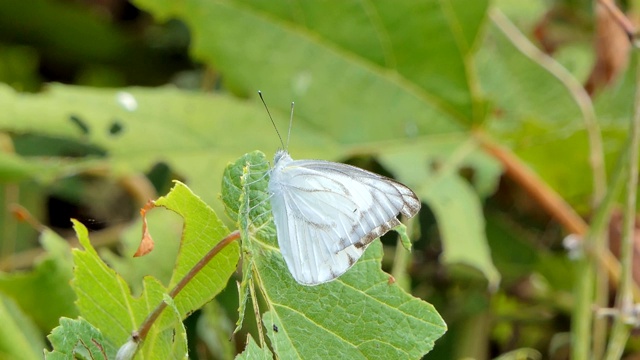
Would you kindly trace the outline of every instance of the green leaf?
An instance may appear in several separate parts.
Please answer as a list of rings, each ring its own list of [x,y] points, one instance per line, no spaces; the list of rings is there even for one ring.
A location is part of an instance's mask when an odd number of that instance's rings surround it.
[[[631,59],[625,73],[620,76],[619,84],[606,88],[595,100],[596,109],[605,138],[606,139],[614,138],[627,139],[629,128],[629,123],[634,115],[634,99],[637,88],[637,74],[636,76],[638,57],[638,53],[631,51]],[[619,141],[619,147],[608,149],[617,156],[625,145],[624,141]]]
[[[78,306],[83,317],[103,331],[105,337],[118,346],[125,343],[133,330],[136,330],[149,313],[161,302],[168,289],[152,277],[145,277],[140,298],[134,298],[124,280],[102,262],[89,242],[86,230],[81,224],[75,222],[75,227],[81,243],[85,250],[74,250],[75,269],[73,285],[78,295]],[[182,183],[178,183],[168,195],[157,200],[156,204],[167,208],[183,216],[185,222],[183,236],[176,266],[170,283],[171,288],[176,283],[228,232],[210,208],[194,195]],[[174,299],[175,308],[183,318],[209,301],[226,286],[227,281],[235,269],[238,258],[238,245],[234,242],[221,251]],[[186,348],[184,344],[184,328],[173,310],[163,312],[152,329],[140,352],[150,358],[170,358],[181,357]]]
[[[437,219],[445,248],[442,259],[446,263],[463,263],[477,268],[483,271],[490,284],[493,289],[499,284],[500,276],[493,264],[486,238],[484,218],[481,204],[470,186],[457,176],[443,176],[439,181],[435,182],[427,192],[422,191],[418,192],[424,195],[423,199],[429,204]],[[458,222],[462,218],[467,218],[463,223]]]
[[[247,336],[247,343],[244,351],[235,358],[237,360],[269,360],[273,359],[273,355],[267,346],[263,348],[259,347],[251,335]]]
[[[45,229],[40,236],[40,242],[47,252],[36,264],[33,270],[23,272],[5,273],[0,273],[0,292],[12,298],[19,304],[23,311],[31,317],[39,327],[47,332],[57,326],[59,316],[77,316],[78,311],[74,304],[76,297],[69,283],[72,277],[72,261],[70,248],[66,241],[50,229]],[[42,294],[46,294],[48,306],[42,306]]]
[[[236,220],[236,224],[240,230],[242,242],[243,261],[242,266],[242,280],[239,287],[239,300],[238,319],[234,333],[239,331],[242,325],[249,295],[249,285],[252,280],[253,268],[253,254],[257,251],[250,239],[251,233],[259,233],[264,237],[271,238],[275,237],[275,228],[273,227],[268,194],[264,191],[256,190],[250,185],[258,182],[268,180],[269,165],[263,153],[256,151],[240,157],[235,163],[228,165],[224,172],[222,183],[222,200],[225,205],[225,211],[231,219]]]
[[[404,248],[408,251],[411,251],[412,247],[411,239],[410,239],[408,234],[407,233],[407,227],[403,224],[402,224],[393,229],[393,230],[398,233],[400,240],[400,242]]]
[[[382,245],[375,241],[367,250],[364,256],[344,275],[332,282],[314,287],[308,287],[297,284],[290,275],[279,252],[265,250],[263,256],[257,257],[256,262],[261,286],[269,311],[264,314],[263,322],[276,352],[281,358],[333,358],[337,357],[371,359],[419,358],[432,349],[435,341],[446,332],[446,325],[432,306],[406,293],[397,285],[389,283],[389,275],[381,271]],[[278,332],[273,331],[274,325],[278,328]]]
[[[186,274],[216,243],[229,234],[229,231],[219,219],[215,213],[184,184],[177,182],[169,194],[156,200],[155,205],[165,207],[183,217],[185,223],[176,267],[170,282],[170,288],[178,283]],[[174,300],[177,308],[183,315],[201,307],[226,287],[229,278],[236,269],[239,258],[239,246],[236,241],[222,250],[209,265],[202,269]]]
[[[131,287],[134,293],[139,293],[144,277],[150,275],[156,278],[164,284],[168,285],[173,273],[180,244],[177,240],[181,237],[183,221],[171,211],[160,208],[146,213],[148,229],[155,243],[155,247],[152,252],[142,257],[132,257],[140,245],[142,221],[138,220],[123,232],[119,252],[121,256],[116,254],[109,249],[101,248],[100,253],[101,257],[123,277]]]
[[[45,360],[69,359],[79,357],[95,359],[113,359],[116,353],[116,349],[114,345],[105,338],[100,331],[87,321],[81,318],[76,320],[62,317],[60,320],[60,326],[57,327],[47,336],[53,347],[53,351],[49,352],[45,352]]]
[[[174,16],[186,22],[193,33],[193,52],[197,58],[209,63],[222,72],[230,87],[244,93],[252,93],[258,89],[263,90],[275,107],[284,111],[292,99],[306,105],[297,109],[298,116],[323,129],[339,142],[348,143],[404,138],[408,127],[421,134],[457,131],[464,124],[470,124],[478,109],[472,95],[473,85],[468,74],[473,71],[469,64],[478,32],[485,15],[488,1],[461,2],[413,1],[380,2],[364,4],[354,1],[327,3],[307,2],[299,6],[257,1],[214,1],[206,2],[185,0],[177,2],[139,0],[135,3],[163,20]],[[399,109],[405,115],[398,118]]]
[[[167,358],[177,359],[181,358],[188,359],[188,353],[187,334],[186,329],[182,321],[186,316],[180,312],[176,305],[175,301],[169,295],[165,293],[163,296],[163,300],[168,306],[167,310],[171,311],[174,317],[174,320],[180,329],[181,330],[173,334],[172,344],[172,348],[170,350],[170,354]]]
[[[0,322],[3,324],[0,327],[0,358],[5,359],[22,359],[26,360],[37,359],[41,359],[42,350],[45,346],[42,335],[28,315],[23,312],[12,299],[0,295]]]
[[[253,152],[242,157],[234,164],[230,164],[223,182],[223,191],[229,189],[230,193],[223,192],[223,198],[230,214],[239,214],[240,222],[249,221],[248,227],[252,230],[248,239],[253,263],[253,280],[265,300],[268,311],[264,313],[263,322],[277,356],[284,358],[330,358],[339,356],[345,358],[419,358],[433,347],[434,341],[446,331],[446,325],[432,306],[409,295],[396,285],[389,283],[389,275],[380,270],[380,262],[382,257],[381,244],[377,241],[369,247],[365,254],[346,274],[331,282],[317,286],[310,287],[297,284],[291,276],[277,247],[269,210],[268,221],[264,220],[264,209],[254,211],[260,207],[269,207],[267,188],[268,180],[262,167],[265,162],[264,154]],[[246,213],[236,209],[238,200],[232,202],[233,196],[245,197],[234,190],[243,189],[243,184],[249,184]],[[230,175],[241,173],[252,174],[246,177]],[[257,167],[257,173],[251,173]]]
[[[89,144],[103,155],[99,157],[95,153],[70,163],[65,152],[45,155],[56,156],[53,160],[27,155],[19,159],[9,157],[7,162],[16,162],[15,169],[6,176],[19,180],[39,170],[48,170],[43,174],[50,179],[77,173],[88,168],[111,166],[117,174],[146,171],[159,160],[166,162],[180,176],[189,179],[190,187],[207,202],[214,204],[220,191],[219,182],[228,160],[246,151],[248,145],[276,149],[277,138],[261,104],[257,102],[249,104],[225,95],[201,94],[169,88],[148,89],[142,88],[120,89],[102,89],[51,84],[43,94],[21,94],[0,83],[0,109],[0,128],[16,133],[37,134],[62,139],[72,144]],[[335,156],[337,152],[335,142],[322,135],[309,130],[308,126],[298,124],[295,132],[306,139],[306,153],[323,153]],[[126,96],[136,101],[137,107],[132,112],[122,105],[121,96]],[[84,135],[72,118],[80,118],[90,132]],[[111,134],[108,128],[118,123],[123,129],[119,134]],[[55,160],[66,166],[51,167]]]
[[[106,339],[117,346],[121,346],[127,342],[132,332],[137,329],[150,312],[163,300],[163,294],[168,291],[157,281],[150,277],[145,278],[142,294],[139,298],[134,298],[131,294],[125,281],[114,271],[106,266],[90,243],[87,230],[83,225],[74,220],[74,225],[79,241],[85,250],[73,250],[75,264],[73,285],[78,297],[77,304],[82,316],[101,331]],[[146,358],[169,358],[175,343],[180,340],[182,328],[182,324],[175,322],[172,311],[164,311],[150,331],[145,342],[139,352]]]

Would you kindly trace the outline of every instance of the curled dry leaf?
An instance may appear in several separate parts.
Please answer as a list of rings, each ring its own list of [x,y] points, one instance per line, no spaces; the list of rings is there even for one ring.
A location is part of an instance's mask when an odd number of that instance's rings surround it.
[[[140,211],[143,223],[142,227],[143,235],[139,247],[133,257],[140,257],[146,255],[152,251],[154,247],[154,242],[148,230],[146,214],[147,211],[152,209],[155,207],[155,203],[150,200]]]

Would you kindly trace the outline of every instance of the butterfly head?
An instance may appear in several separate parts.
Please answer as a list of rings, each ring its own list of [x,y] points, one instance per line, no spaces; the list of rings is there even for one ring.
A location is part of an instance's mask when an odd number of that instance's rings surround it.
[[[276,153],[274,157],[274,167],[278,167],[278,164],[283,164],[288,162],[292,160],[291,156],[289,154],[286,150],[282,149],[281,149],[276,152]]]

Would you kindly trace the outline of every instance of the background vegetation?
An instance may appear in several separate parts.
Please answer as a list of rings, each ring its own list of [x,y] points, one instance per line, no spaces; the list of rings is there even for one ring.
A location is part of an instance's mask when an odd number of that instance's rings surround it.
[[[296,106],[289,152],[295,157],[349,162],[396,178],[414,189],[425,204],[417,219],[408,224],[415,248],[407,254],[391,233],[370,249],[345,282],[320,291],[320,296],[368,305],[361,318],[362,327],[348,328],[346,322],[331,324],[342,340],[327,346],[321,336],[301,343],[281,345],[278,335],[299,335],[281,310],[300,305],[310,322],[326,321],[334,308],[289,284],[266,257],[255,259],[265,326],[258,326],[250,304],[243,330],[230,340],[238,315],[237,244],[201,275],[207,285],[188,290],[167,309],[153,335],[157,350],[144,349],[139,357],[182,356],[188,347],[191,359],[228,359],[243,351],[248,337],[253,339],[244,356],[270,356],[262,340],[283,358],[304,354],[322,355],[322,347],[369,356],[421,357],[436,343],[425,359],[474,358],[601,358],[609,344],[610,358],[636,354],[639,344],[628,332],[633,313],[607,310],[621,292],[640,271],[631,265],[635,251],[633,221],[635,193],[632,124],[637,79],[628,37],[606,6],[584,1],[502,1],[299,2],[164,0],[107,1],[7,0],[0,2],[0,167],[0,358],[41,358],[43,348],[61,350],[65,334],[85,334],[66,348],[112,356],[133,329],[122,324],[124,317],[136,327],[196,260],[238,224],[236,199],[222,189],[224,167],[256,149],[270,157],[280,144],[255,91],[262,90],[280,131],[285,133],[291,100]],[[186,183],[196,196],[180,185],[164,199],[163,207],[149,213],[149,229],[157,246],[150,255],[133,259],[142,234],[138,210],[149,200],[168,194],[174,179]],[[359,303],[355,294],[341,292],[348,284],[359,290],[388,280],[377,265],[396,279],[388,291],[375,290]],[[405,300],[419,321],[406,325],[404,317],[390,315]],[[612,320],[592,315],[608,313],[627,322],[609,338]],[[607,247],[607,239],[614,254],[627,254],[628,271],[620,275],[616,260]],[[369,300],[386,294],[389,308],[374,310]],[[197,234],[183,233],[183,222],[195,224]],[[631,0],[625,9],[632,15],[640,12]],[[373,324],[373,314],[395,321]],[[381,333],[366,346],[354,340],[377,335]],[[385,335],[390,343],[370,345]],[[80,222],[90,230],[91,246]],[[434,306],[407,296],[402,289]]]

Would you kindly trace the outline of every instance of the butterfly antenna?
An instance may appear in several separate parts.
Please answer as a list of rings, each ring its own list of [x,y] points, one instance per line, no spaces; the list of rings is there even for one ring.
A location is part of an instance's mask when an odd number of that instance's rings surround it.
[[[258,90],[258,93],[261,100],[266,110],[271,121],[283,147],[283,150],[285,145],[276,125],[271,115],[266,103],[260,90]]]
[[[290,138],[291,131],[293,118],[294,108],[294,102],[292,102],[291,105],[290,121],[289,126],[287,138],[286,149],[288,149],[289,142]]]

